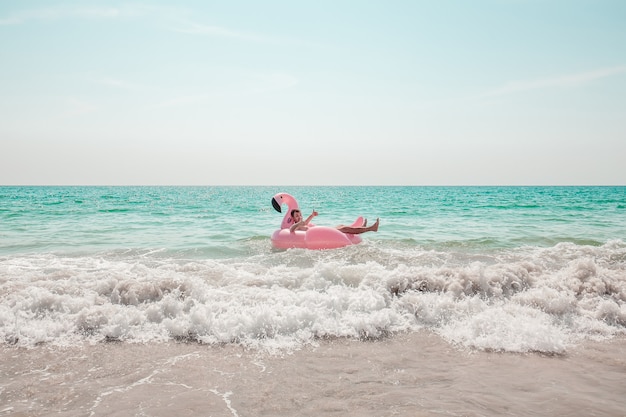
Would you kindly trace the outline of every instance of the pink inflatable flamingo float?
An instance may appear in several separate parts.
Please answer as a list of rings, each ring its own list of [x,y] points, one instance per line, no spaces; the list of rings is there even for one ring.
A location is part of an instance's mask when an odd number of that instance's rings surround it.
[[[282,212],[281,207],[284,203],[289,207],[281,223],[281,228],[275,231],[272,235],[271,239],[273,247],[282,249],[295,248],[318,249],[333,249],[359,243],[362,241],[361,237],[355,234],[344,233],[333,227],[321,226],[316,226],[310,223],[307,231],[298,230],[291,232],[290,227],[295,223],[291,216],[292,209],[299,209],[298,204],[294,197],[286,193],[278,193],[272,199],[272,205],[278,212]],[[356,221],[350,226],[357,227],[363,226],[364,221],[362,217],[358,217]]]

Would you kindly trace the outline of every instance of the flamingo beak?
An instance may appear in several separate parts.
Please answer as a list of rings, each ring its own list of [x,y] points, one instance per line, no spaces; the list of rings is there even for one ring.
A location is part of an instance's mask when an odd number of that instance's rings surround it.
[[[281,207],[281,205],[277,202],[275,198],[272,198],[271,203],[272,201],[272,207],[273,205],[274,209],[280,213],[282,212]]]

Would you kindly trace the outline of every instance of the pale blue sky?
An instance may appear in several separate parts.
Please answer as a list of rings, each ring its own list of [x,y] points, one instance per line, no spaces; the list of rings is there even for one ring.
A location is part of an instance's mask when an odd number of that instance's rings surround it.
[[[495,185],[626,184],[626,0],[328,1],[186,1],[172,2],[0,1],[0,184],[362,185]]]

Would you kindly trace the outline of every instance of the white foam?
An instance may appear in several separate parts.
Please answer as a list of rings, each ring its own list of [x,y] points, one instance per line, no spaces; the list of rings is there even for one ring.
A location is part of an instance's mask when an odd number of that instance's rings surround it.
[[[611,241],[602,247],[585,247],[563,243],[547,249],[527,248],[482,255],[463,253],[425,251],[415,247],[402,249],[371,245],[326,252],[291,251],[266,253],[243,259],[211,260],[166,259],[162,257],[110,255],[66,257],[51,254],[0,258],[0,341],[26,346],[44,343],[62,345],[109,340],[144,342],[186,339],[215,344],[232,343],[263,349],[291,349],[329,337],[375,338],[425,327],[454,343],[474,348],[520,352],[535,351],[560,353],[581,339],[609,337],[626,331],[626,244]]]

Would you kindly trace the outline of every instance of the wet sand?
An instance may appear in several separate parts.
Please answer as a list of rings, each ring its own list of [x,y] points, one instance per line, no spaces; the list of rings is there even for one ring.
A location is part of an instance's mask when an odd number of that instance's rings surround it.
[[[109,343],[77,348],[54,348],[43,346],[27,349],[4,346],[0,348],[0,416],[176,416],[401,416],[626,416],[626,337],[603,342],[587,342],[560,356],[469,351],[457,349],[434,335],[423,332],[374,341],[331,340],[288,354],[274,355],[245,350],[236,346],[209,346],[192,343],[137,344]]]

